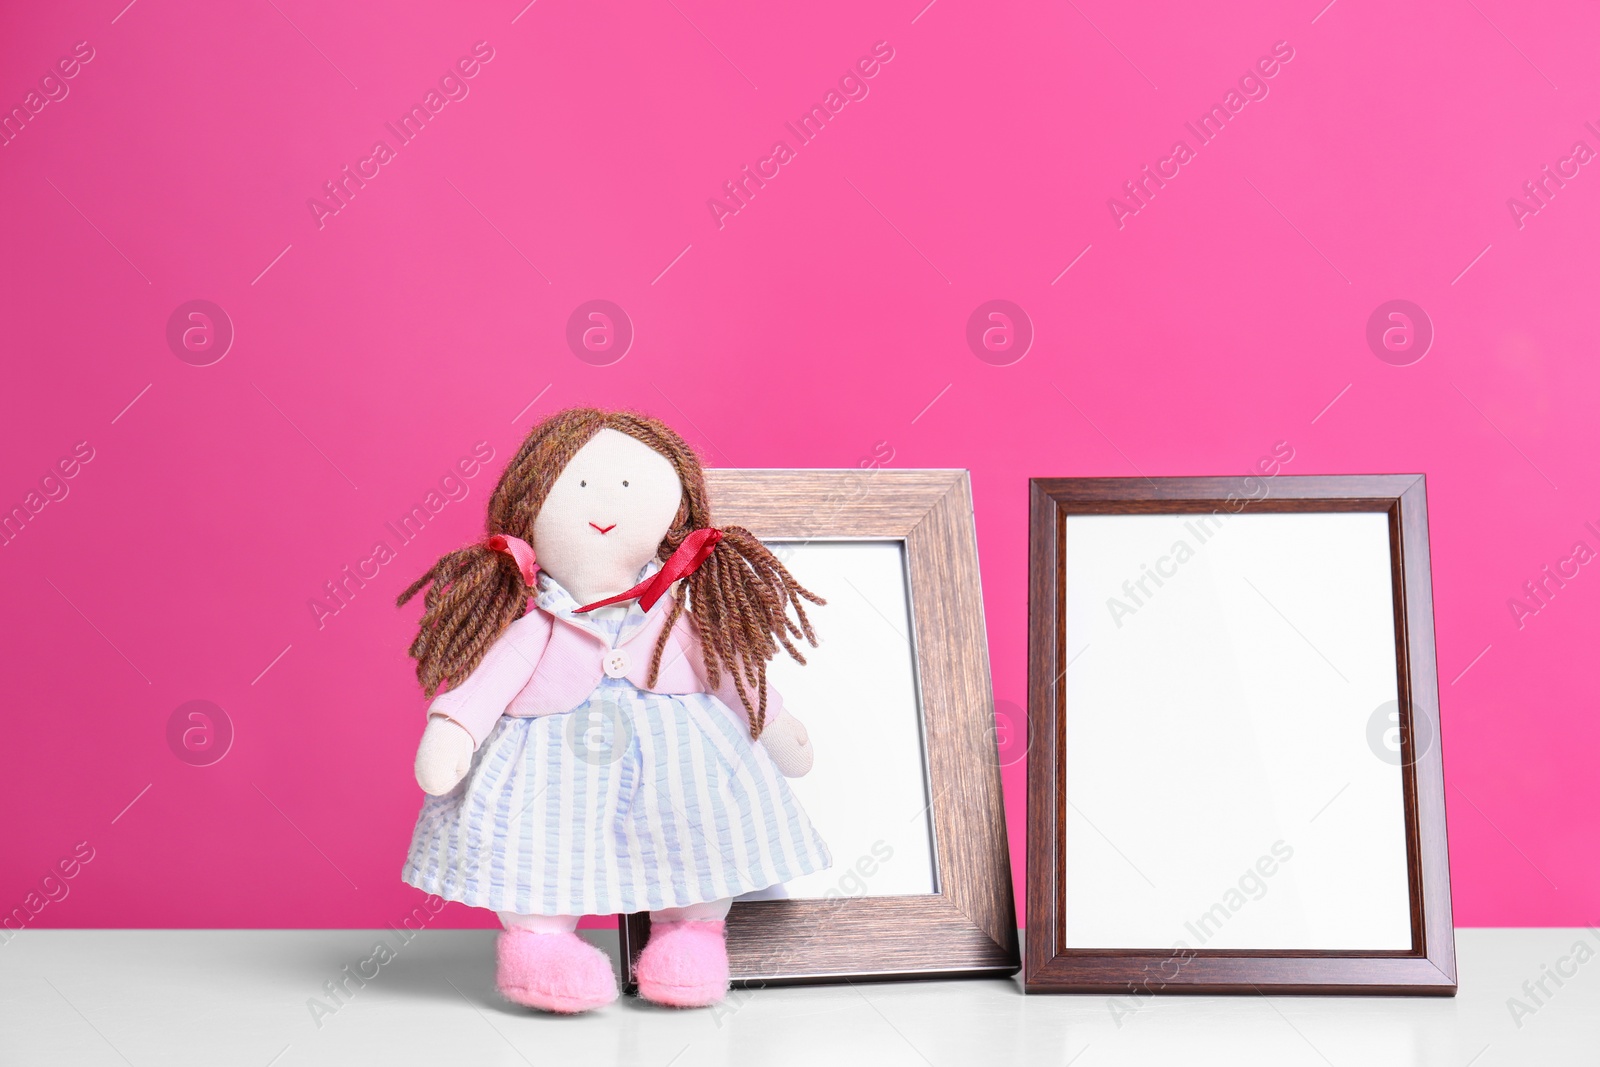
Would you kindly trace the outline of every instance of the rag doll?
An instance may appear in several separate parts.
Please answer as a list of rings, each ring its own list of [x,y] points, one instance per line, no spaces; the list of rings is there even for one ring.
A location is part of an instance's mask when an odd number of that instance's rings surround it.
[[[416,759],[416,779],[426,794],[403,872],[404,881],[435,895],[499,913],[497,988],[511,1001],[550,1012],[577,1013],[614,1001],[618,988],[610,959],[574,933],[581,916],[650,911],[653,932],[635,967],[640,996],[667,1006],[705,1006],[723,999],[729,980],[723,924],[732,898],[828,867],[829,853],[784,779],[807,773],[813,758],[806,729],[766,684],[767,662],[781,650],[804,663],[795,639],[816,643],[803,602],[820,604],[747,529],[713,526],[702,468],[692,449],[668,426],[642,415],[574,408],[538,423],[506,467],[490,499],[484,541],[447,554],[398,597],[401,605],[426,588],[419,632],[409,650],[430,705]]]

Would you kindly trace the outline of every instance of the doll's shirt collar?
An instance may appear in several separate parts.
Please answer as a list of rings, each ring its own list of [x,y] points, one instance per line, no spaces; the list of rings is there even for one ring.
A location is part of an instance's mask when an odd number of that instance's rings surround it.
[[[600,636],[611,646],[619,645],[641,625],[648,615],[636,601],[629,601],[619,619],[606,617],[617,611],[615,607],[597,609],[584,615],[575,614],[581,604],[547,571],[541,569],[537,577],[533,599],[536,606],[557,618]],[[642,582],[661,569],[663,563],[653,558],[639,571],[634,583]]]

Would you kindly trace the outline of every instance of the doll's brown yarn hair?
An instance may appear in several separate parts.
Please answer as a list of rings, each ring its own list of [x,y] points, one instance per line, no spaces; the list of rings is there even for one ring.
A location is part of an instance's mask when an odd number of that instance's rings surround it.
[[[655,684],[672,628],[687,609],[701,637],[709,685],[717,687],[727,671],[746,711],[752,737],[758,737],[765,726],[767,697],[766,665],[781,648],[802,664],[806,661],[792,639],[803,638],[814,647],[817,641],[804,609],[804,601],[821,604],[748,529],[728,525],[708,558],[684,582],[687,595],[674,598],[654,651],[646,684]],[[553,483],[580,448],[603,429],[614,429],[640,441],[671,461],[684,490],[679,510],[657,553],[664,562],[690,532],[712,525],[703,470],[696,454],[680,436],[658,420],[636,413],[570,408],[536,425],[505,469],[489,501],[485,535],[510,535],[531,542],[534,521]],[[423,617],[409,652],[417,661],[416,674],[427,696],[458,684],[479,664],[491,645],[525,612],[530,590],[513,558],[479,543],[448,553],[397,597],[401,606],[425,588]]]

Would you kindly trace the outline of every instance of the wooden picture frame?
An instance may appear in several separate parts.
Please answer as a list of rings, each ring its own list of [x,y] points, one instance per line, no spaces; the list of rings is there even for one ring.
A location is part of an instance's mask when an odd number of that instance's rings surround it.
[[[1425,486],[1421,474],[1273,478],[1037,478],[1030,482],[1029,716],[1035,739],[1029,753],[1027,929],[1023,984],[1028,992],[1363,994],[1455,994],[1457,984],[1450,895]],[[1067,700],[1068,685],[1084,690],[1083,675],[1065,682],[1072,665],[1066,621],[1069,517],[1124,516],[1345,513],[1379,513],[1387,519],[1389,574],[1369,577],[1381,597],[1385,576],[1392,594],[1399,734],[1398,754],[1404,818],[1404,883],[1393,879],[1396,916],[1409,901],[1410,947],[1402,950],[1343,949],[1151,948],[1073,947],[1066,931],[1072,885],[1066,877],[1068,807],[1067,724],[1093,714]],[[1162,805],[1179,806],[1200,796],[1208,786],[1202,766],[1177,784],[1167,780]],[[1076,523],[1080,545],[1074,568],[1082,568],[1090,531],[1111,529]],[[1078,607],[1080,639],[1093,618]],[[1082,749],[1073,755],[1078,768],[1095,754]],[[1154,792],[1155,780],[1131,787]],[[1382,644],[1388,639],[1374,633],[1366,639]]]
[[[733,986],[1013,974],[1020,962],[999,765],[995,750],[994,714],[968,473],[961,470],[722,470],[707,470],[709,494],[718,525],[743,525],[767,542],[894,541],[902,543],[916,689],[921,711],[928,805],[917,817],[930,820],[937,892],[912,895],[734,901],[725,927]],[[649,935],[649,916],[642,913],[619,918],[624,985],[634,989],[634,964]],[[850,604],[833,601],[813,614],[813,623],[825,641],[831,613],[853,610]],[[835,870],[856,859],[834,851]],[[829,756],[819,743],[815,776]]]

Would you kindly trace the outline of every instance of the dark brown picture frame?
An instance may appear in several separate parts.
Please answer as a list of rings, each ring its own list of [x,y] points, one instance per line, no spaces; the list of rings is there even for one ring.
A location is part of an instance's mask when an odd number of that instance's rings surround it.
[[[1274,478],[1038,478],[1030,481],[1029,715],[1035,740],[1028,757],[1027,929],[1023,982],[1028,992],[1366,994],[1454,994],[1457,986],[1449,877],[1425,484],[1423,475],[1281,476]],[[1218,512],[1380,512],[1388,515],[1399,693],[1401,761],[1413,948],[1403,951],[1187,950],[1179,956],[1173,950],[1072,948],[1065,944],[1065,762],[1066,686],[1058,684],[1068,668],[1064,613],[1067,515],[1213,513]],[[1417,752],[1418,722],[1434,742]]]
[[[731,976],[735,986],[1013,974],[1021,965],[998,759],[995,751],[994,714],[969,478],[964,470],[707,470],[715,522],[745,526],[765,541],[902,539],[908,568],[915,665],[922,710],[939,892],[927,895],[734,902],[726,926]],[[642,913],[619,918],[624,985],[634,989],[634,963],[649,937],[649,917]]]

